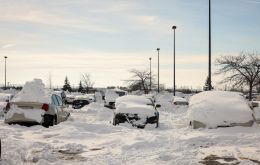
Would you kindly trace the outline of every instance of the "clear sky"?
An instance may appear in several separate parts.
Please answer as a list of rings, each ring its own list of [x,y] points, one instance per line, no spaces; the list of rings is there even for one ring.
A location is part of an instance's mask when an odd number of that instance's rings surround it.
[[[172,77],[173,36],[172,25],[176,25],[176,86],[191,86],[195,88],[204,84],[207,74],[208,40],[208,0],[94,0],[0,0],[0,54],[2,58],[0,66],[0,84],[4,84],[4,56],[8,56],[7,63],[7,81],[11,84],[22,84],[26,81],[35,78],[42,78],[47,85],[49,74],[51,74],[53,86],[62,85],[67,74],[72,85],[77,86],[80,79],[80,75],[86,72],[90,73],[96,87],[104,87],[114,85],[125,85],[123,80],[129,79],[128,70],[132,68],[143,69],[149,69],[149,57],[152,57],[152,71],[157,74],[157,47],[161,48],[160,55],[160,81],[168,87],[172,87]],[[238,54],[242,51],[260,51],[260,0],[212,0],[212,37],[213,73],[214,71],[214,59],[221,55]],[[213,83],[217,84],[218,78],[213,77]]]

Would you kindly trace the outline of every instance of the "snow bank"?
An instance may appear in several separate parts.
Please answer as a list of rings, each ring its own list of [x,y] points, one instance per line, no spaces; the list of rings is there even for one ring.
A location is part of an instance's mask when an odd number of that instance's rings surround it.
[[[195,120],[204,123],[208,127],[214,127],[228,125],[232,123],[244,123],[248,122],[252,120],[252,112],[248,104],[244,98],[239,94],[234,92],[218,91],[208,91],[206,92],[202,92],[198,94],[191,97],[190,102],[188,113],[190,120],[193,121]]]
[[[12,102],[31,102],[46,103],[50,104],[51,102],[51,91],[50,91],[46,89],[45,90],[45,86],[41,79],[33,79],[35,80],[26,82],[22,90],[13,98]]]
[[[98,103],[93,102],[91,103],[90,104],[86,106],[81,109],[83,111],[85,111],[90,114],[94,114],[96,115],[96,119],[99,121],[111,121],[113,117],[113,112],[112,110],[107,108],[102,105],[104,104],[100,104]]]

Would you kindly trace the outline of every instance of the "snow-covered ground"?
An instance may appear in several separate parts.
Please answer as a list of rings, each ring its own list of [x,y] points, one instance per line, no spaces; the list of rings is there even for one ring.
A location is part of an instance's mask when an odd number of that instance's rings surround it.
[[[98,165],[107,164],[112,165],[131,164],[157,164],[182,165],[208,163],[215,160],[219,162],[230,164],[239,162],[245,165],[256,164],[260,159],[260,129],[257,124],[252,127],[240,127],[209,129],[202,129],[194,130],[189,127],[189,121],[187,117],[187,107],[178,106],[174,106],[164,100],[158,100],[162,105],[160,112],[160,124],[159,128],[154,128],[154,124],[143,129],[134,128],[127,124],[117,126],[113,126],[111,122],[113,115],[112,110],[106,108],[96,103],[92,103],[80,110],[67,109],[71,112],[70,118],[64,122],[49,128],[38,126],[27,127],[16,125],[8,125],[3,123],[3,118],[0,116],[0,137],[2,140],[2,156],[1,165],[32,164],[46,165],[49,164],[79,164]]]

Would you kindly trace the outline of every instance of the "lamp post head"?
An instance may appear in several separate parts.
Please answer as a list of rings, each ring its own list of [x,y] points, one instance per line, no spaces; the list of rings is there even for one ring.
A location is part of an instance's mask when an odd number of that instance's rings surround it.
[[[151,58],[150,56],[149,60],[153,59]]]
[[[157,51],[161,50],[159,49],[161,48],[157,48]]]
[[[172,30],[173,28],[174,30],[178,27],[176,26],[172,26]]]
[[[5,60],[7,57],[8,56],[4,56]]]

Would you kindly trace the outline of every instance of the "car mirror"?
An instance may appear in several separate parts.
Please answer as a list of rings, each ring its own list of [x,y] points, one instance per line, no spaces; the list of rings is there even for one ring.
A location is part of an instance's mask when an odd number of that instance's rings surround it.
[[[155,106],[156,108],[160,108],[162,106],[160,104],[156,104]]]

